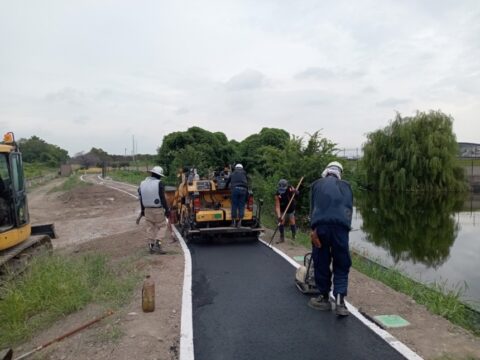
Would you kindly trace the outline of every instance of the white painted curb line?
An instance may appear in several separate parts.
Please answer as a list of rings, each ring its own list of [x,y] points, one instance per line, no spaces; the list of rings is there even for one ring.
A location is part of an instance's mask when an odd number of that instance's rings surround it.
[[[181,323],[180,336],[180,349],[179,360],[194,360],[193,335],[193,331],[192,294],[192,265],[190,252],[183,238],[174,225],[172,224],[171,228],[179,242],[184,253],[184,276],[182,298]],[[107,187],[123,192],[137,199],[138,197],[121,189],[109,186],[104,183],[101,184]],[[82,175],[80,180],[86,181]],[[99,177],[100,181],[104,179]],[[118,182],[120,184],[124,184],[119,182]]]
[[[365,325],[395,349],[407,359],[410,360],[423,360],[423,358],[416,353],[389,333],[381,328],[373,322],[368,319],[360,313],[356,307],[346,301],[345,302],[347,307],[350,313],[358,319]],[[270,248],[286,260],[296,268],[298,269],[301,265],[297,263],[297,262],[279,249],[275,247],[270,245],[264,240],[259,238],[259,241],[263,243],[266,246]]]
[[[192,300],[192,265],[190,252],[183,238],[174,225],[172,223],[172,230],[179,241],[183,250],[185,263],[184,268],[184,276],[182,300],[181,322],[180,337],[180,349],[179,360],[194,360],[193,333],[193,323]]]

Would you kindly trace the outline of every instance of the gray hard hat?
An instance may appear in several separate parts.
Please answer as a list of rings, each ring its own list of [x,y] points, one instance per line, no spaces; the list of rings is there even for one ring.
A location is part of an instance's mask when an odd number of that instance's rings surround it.
[[[285,179],[280,179],[278,183],[278,192],[281,194],[283,194],[287,189],[289,185],[287,180]]]

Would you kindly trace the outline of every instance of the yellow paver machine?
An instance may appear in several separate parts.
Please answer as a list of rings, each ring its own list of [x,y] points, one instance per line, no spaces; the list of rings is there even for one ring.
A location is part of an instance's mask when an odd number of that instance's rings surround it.
[[[260,224],[261,201],[257,204],[254,199],[252,191],[248,192],[244,215],[241,227],[230,226],[232,222],[231,213],[231,190],[225,185],[229,175],[228,170],[216,171],[208,178],[202,180],[193,169],[181,173],[181,182],[176,190],[172,203],[176,211],[179,228],[186,241],[209,239],[256,240],[263,229]]]

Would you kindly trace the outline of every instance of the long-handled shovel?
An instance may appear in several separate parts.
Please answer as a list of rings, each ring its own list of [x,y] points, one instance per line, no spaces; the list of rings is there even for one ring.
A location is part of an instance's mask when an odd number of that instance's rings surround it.
[[[292,196],[289,202],[288,203],[286,208],[281,217],[279,222],[278,223],[270,241],[268,245],[269,246],[271,247],[271,244],[279,228],[282,223],[287,212],[292,202],[296,195],[296,193],[298,190],[304,178],[304,176],[302,176],[298,184],[297,183],[296,191]]]

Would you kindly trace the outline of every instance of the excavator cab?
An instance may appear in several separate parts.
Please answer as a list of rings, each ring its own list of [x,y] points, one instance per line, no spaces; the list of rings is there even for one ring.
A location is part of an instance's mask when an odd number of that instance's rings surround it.
[[[24,255],[30,252],[34,248],[41,246],[45,246],[51,249],[51,238],[56,238],[54,230],[53,224],[49,224],[32,227],[30,223],[24,174],[23,169],[22,157],[15,142],[13,133],[10,132],[4,135],[3,143],[0,143],[0,268],[10,262],[14,262]]]

